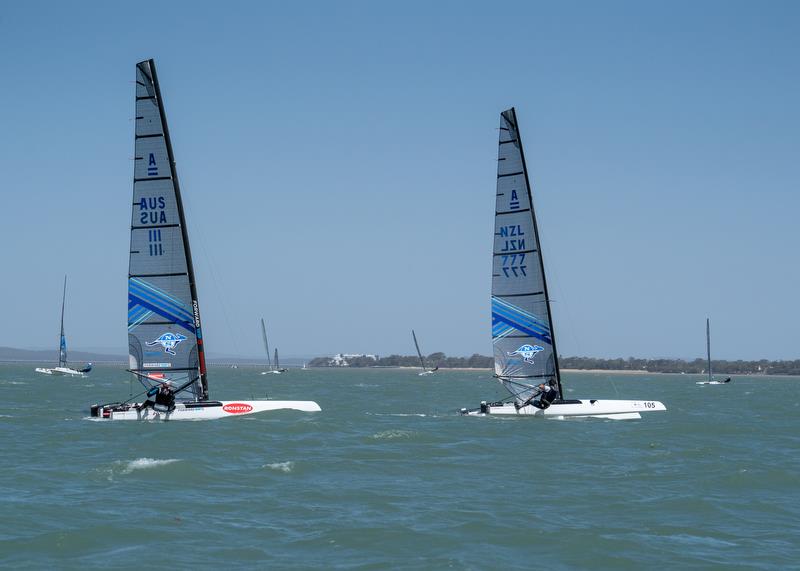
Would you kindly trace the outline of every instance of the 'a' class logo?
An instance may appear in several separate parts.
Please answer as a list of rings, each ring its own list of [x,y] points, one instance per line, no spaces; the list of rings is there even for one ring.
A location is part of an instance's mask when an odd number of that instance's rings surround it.
[[[146,346],[161,345],[164,349],[165,353],[176,355],[174,350],[178,344],[187,339],[184,335],[168,332],[150,342],[146,342]]]
[[[526,363],[534,364],[534,358],[537,353],[544,351],[544,348],[538,345],[533,345],[525,344],[520,347],[516,350],[512,352],[507,353],[508,356],[520,355]]]

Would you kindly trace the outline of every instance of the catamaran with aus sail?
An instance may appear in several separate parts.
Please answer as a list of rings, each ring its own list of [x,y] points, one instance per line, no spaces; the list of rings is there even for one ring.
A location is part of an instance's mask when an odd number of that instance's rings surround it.
[[[496,378],[510,392],[510,397],[498,402],[482,402],[478,409],[461,409],[463,415],[519,415],[543,417],[593,417],[617,419],[640,419],[640,413],[667,410],[659,401],[588,399],[564,399],[556,343],[536,218],[515,109],[511,108],[501,113],[497,173],[491,304],[493,352]]]
[[[92,362],[88,363],[82,367],[77,369],[69,366],[67,360],[67,350],[64,323],[64,319],[66,292],[67,277],[65,274],[62,295],[62,300],[61,323],[59,348],[58,357],[58,365],[53,368],[35,368],[35,372],[48,375],[59,376],[84,376],[92,370]]]
[[[128,284],[128,330],[130,371],[143,384],[144,392],[124,402],[92,405],[91,417],[108,420],[201,420],[231,417],[281,409],[292,409],[309,412],[319,411],[320,407],[313,401],[240,400],[218,401],[209,399],[209,386],[198,298],[185,216],[161,93],[153,59],[136,64],[136,113],[134,182]],[[145,396],[143,402],[130,402],[139,396]]]

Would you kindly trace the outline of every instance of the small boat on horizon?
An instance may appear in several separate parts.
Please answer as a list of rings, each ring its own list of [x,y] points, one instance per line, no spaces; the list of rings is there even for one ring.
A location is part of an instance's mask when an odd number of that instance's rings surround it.
[[[638,419],[642,412],[663,411],[667,408],[658,401],[588,399],[564,399],[551,310],[537,224],[515,109],[511,108],[501,113],[498,152],[491,302],[492,312],[492,331],[495,377],[511,395],[505,399],[490,403],[483,401],[478,409],[460,409],[463,415],[514,415],[556,418],[583,417],[618,419]]]
[[[264,318],[261,318],[262,335],[268,362],[268,371],[261,371],[261,375],[274,374],[279,374],[287,372],[287,368],[281,368],[279,364],[279,357],[277,348],[274,349],[274,367],[272,361],[270,358],[270,352]]]
[[[61,325],[58,358],[58,365],[53,368],[35,368],[35,372],[48,375],[57,376],[78,376],[83,377],[92,370],[92,362],[88,363],[81,368],[77,369],[68,366],[67,357],[67,351],[64,324],[65,304],[67,277],[65,274],[62,295]]]
[[[412,328],[412,335],[416,349],[422,368],[422,372],[418,373],[418,376],[424,376],[431,375],[439,369],[438,365],[431,369],[428,368],[425,362],[425,360],[421,352],[414,330]]]
[[[706,324],[707,356],[708,376],[706,381],[697,381],[696,385],[723,385],[728,384],[732,381],[730,376],[721,381],[714,380],[713,377],[710,344],[710,319],[707,317]]]

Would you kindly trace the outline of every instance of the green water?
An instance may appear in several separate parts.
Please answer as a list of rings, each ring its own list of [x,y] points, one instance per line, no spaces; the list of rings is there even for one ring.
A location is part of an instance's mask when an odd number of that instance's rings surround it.
[[[800,378],[736,377],[730,386],[696,386],[691,375],[564,374],[568,397],[660,399],[669,410],[631,421],[459,417],[455,410],[505,395],[485,372],[440,372],[427,378],[405,370],[292,370],[289,374],[260,376],[255,369],[210,369],[212,399],[263,398],[317,400],[322,413],[279,412],[206,422],[166,423],[104,423],[85,420],[90,403],[127,397],[130,377],[121,368],[97,367],[87,379],[38,376],[30,366],[0,365],[2,464],[0,475],[0,567],[41,569],[142,568],[397,569],[798,569],[800,558]]]

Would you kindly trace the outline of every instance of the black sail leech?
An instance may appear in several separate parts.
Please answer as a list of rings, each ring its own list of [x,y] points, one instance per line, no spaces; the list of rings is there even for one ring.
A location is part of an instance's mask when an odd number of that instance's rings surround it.
[[[207,376],[198,300],[186,222],[163,103],[153,59],[136,64],[136,119],[133,204],[132,208],[128,300],[129,368],[150,384],[171,381],[176,388],[186,385],[180,396],[208,400]]]

